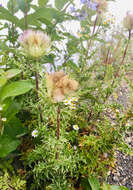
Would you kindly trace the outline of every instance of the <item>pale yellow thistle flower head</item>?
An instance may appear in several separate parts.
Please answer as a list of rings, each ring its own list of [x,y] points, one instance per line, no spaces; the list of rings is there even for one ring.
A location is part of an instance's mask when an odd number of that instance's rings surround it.
[[[99,14],[103,13],[107,11],[107,7],[108,5],[106,0],[93,0],[94,2],[98,4],[97,7],[97,11]]]
[[[49,96],[52,100],[54,102],[61,102],[65,99],[65,95],[69,95],[76,91],[78,88],[78,82],[74,80],[69,78],[65,73],[61,71],[62,72],[56,72],[52,74],[48,74],[47,72],[46,77],[46,83],[47,91]]]
[[[128,30],[132,30],[133,28],[133,12],[128,11],[126,14],[126,16],[123,20],[123,23],[124,27],[128,29]]]
[[[25,53],[30,56],[33,57],[37,58],[40,57],[45,54],[49,51],[51,46],[51,42],[50,37],[46,34],[42,32],[37,30],[38,31],[32,30],[25,30],[19,37],[19,42],[23,49],[24,53]]]

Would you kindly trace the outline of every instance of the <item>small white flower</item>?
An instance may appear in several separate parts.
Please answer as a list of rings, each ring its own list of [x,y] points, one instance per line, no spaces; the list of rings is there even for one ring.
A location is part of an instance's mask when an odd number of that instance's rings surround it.
[[[70,101],[74,102],[78,102],[78,98],[74,97],[70,99],[72,100]]]
[[[73,148],[75,151],[77,148],[77,146],[74,145]]]
[[[75,130],[79,130],[79,126],[77,125],[73,125],[73,129]]]
[[[64,101],[65,106],[66,105],[70,105],[71,103],[71,101],[67,99],[65,100]]]
[[[4,110],[3,109],[0,105],[0,111]]]
[[[38,131],[37,130],[33,130],[32,132],[32,136],[35,137],[39,136],[38,135]]]
[[[7,121],[7,118],[2,118],[2,121],[5,122]]]
[[[35,80],[35,76],[30,77],[34,80]]]

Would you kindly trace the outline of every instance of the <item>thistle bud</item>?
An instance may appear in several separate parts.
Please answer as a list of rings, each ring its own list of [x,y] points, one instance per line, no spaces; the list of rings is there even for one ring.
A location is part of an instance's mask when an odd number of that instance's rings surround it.
[[[47,53],[51,46],[51,42],[50,37],[46,34],[40,31],[27,30],[22,34],[21,34],[19,38],[19,42],[23,49],[24,53],[25,53],[30,56],[37,58],[42,56],[43,55]]]
[[[93,0],[93,2],[97,3],[97,11],[99,14],[103,13],[107,11],[107,5],[108,5],[106,1],[107,0]]]
[[[128,30],[132,30],[133,28],[133,13],[128,11],[126,14],[126,16],[123,20],[123,23],[124,27],[128,29]]]

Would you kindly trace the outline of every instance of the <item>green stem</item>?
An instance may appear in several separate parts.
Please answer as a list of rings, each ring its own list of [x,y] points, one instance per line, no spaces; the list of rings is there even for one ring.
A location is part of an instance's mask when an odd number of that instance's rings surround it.
[[[0,134],[2,134],[2,120],[1,111],[0,114]]]
[[[35,75],[36,85],[36,91],[37,101],[39,101],[39,97],[38,93],[39,87],[39,82],[38,75],[37,71],[35,71]],[[38,105],[38,109],[40,113],[39,112],[40,117],[40,121],[43,122],[42,111],[41,112],[41,107],[42,106]]]
[[[25,8],[24,19],[25,31],[28,27],[27,18],[28,6],[28,2],[29,1],[25,0]]]
[[[58,104],[57,113],[57,125],[56,134],[57,140],[59,140],[60,134],[60,115],[61,109],[60,111],[60,106]],[[56,154],[56,159],[58,159],[59,155],[58,148]]]

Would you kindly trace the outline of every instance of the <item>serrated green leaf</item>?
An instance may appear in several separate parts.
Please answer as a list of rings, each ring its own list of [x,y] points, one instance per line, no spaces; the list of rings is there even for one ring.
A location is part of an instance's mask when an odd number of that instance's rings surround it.
[[[10,97],[18,96],[19,95],[23,94],[27,92],[33,88],[33,84],[32,86],[31,82],[27,81],[23,81],[25,80],[21,81],[14,82],[10,84],[6,85],[1,89],[0,94],[0,98],[2,101],[7,98]]]

